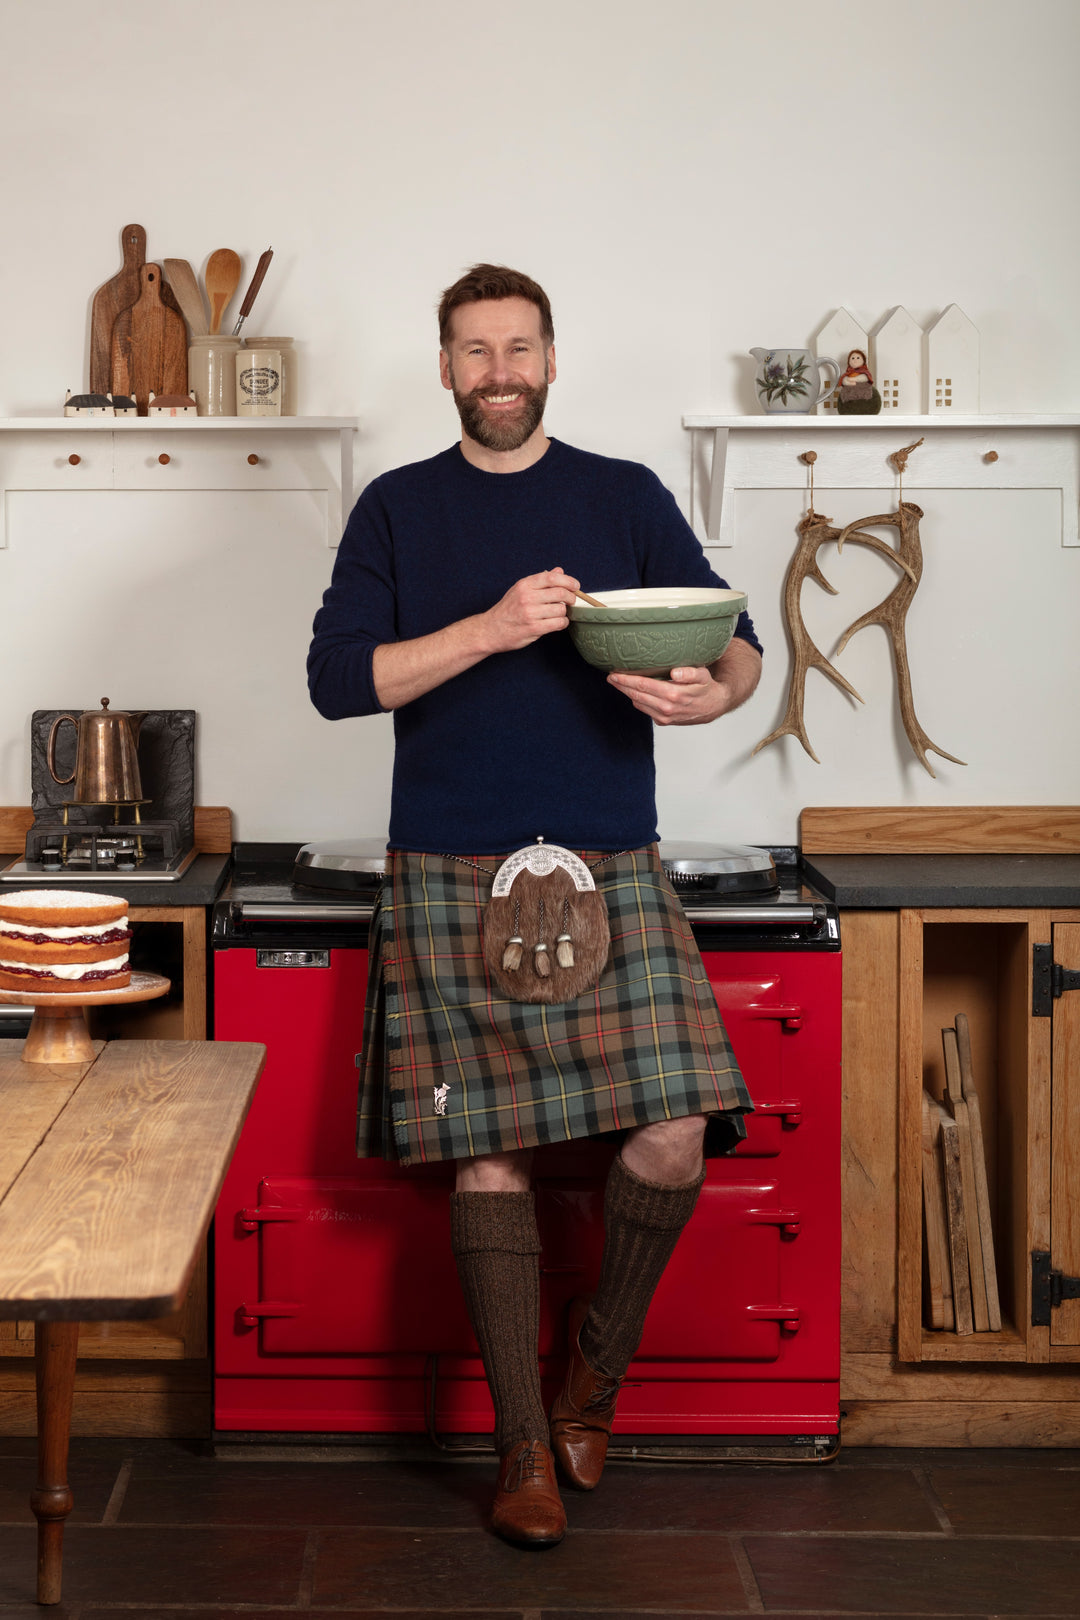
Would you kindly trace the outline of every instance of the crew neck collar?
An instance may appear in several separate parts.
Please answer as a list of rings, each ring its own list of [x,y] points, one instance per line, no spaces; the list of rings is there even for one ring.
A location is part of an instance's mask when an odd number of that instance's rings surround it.
[[[452,447],[451,455],[456,455],[457,464],[465,475],[475,480],[482,480],[495,484],[506,484],[539,476],[542,469],[550,464],[553,456],[558,460],[564,446],[553,436],[548,434],[548,445],[543,455],[527,467],[511,472],[494,472],[478,467],[465,456],[459,442]]]

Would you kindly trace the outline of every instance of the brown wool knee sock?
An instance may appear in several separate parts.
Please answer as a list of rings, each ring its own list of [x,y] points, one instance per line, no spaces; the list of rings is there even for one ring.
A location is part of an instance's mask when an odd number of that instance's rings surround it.
[[[605,1236],[600,1281],[578,1339],[582,1353],[592,1371],[620,1379],[625,1373],[641,1339],[650,1302],[680,1234],[692,1214],[705,1176],[704,1166],[694,1182],[673,1186],[648,1182],[633,1173],[618,1155],[612,1163],[605,1189]]]
[[[539,1440],[549,1445],[549,1429],[541,1394],[538,1361],[539,1311],[539,1242],[532,1191],[521,1193],[495,1192],[454,1192],[451,1196],[451,1243],[471,1322],[479,1344],[495,1410],[495,1450],[502,1455],[521,1440]]]

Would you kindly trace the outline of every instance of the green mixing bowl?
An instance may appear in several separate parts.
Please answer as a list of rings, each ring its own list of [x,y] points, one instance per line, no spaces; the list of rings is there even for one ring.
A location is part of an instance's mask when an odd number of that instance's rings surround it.
[[[570,635],[584,660],[605,671],[620,671],[667,677],[673,667],[709,666],[725,651],[733,635],[738,616],[747,606],[747,594],[733,589],[669,587],[589,592],[606,605],[597,608],[579,601],[569,607]]]

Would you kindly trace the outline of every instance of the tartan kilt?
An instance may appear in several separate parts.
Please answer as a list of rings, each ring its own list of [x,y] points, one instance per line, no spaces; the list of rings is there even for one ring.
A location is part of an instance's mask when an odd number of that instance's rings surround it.
[[[691,930],[653,846],[609,858],[593,872],[608,909],[611,937],[610,958],[595,988],[564,1004],[523,1003],[504,998],[490,977],[482,953],[482,913],[501,857],[477,857],[478,865],[438,855],[394,852],[370,928],[370,966],[360,1069],[357,1153],[409,1164],[473,1157],[617,1131],[667,1118],[706,1115],[706,1154],[730,1152],[747,1133],[742,1115],[753,1110]],[[604,857],[582,851],[590,863]]]

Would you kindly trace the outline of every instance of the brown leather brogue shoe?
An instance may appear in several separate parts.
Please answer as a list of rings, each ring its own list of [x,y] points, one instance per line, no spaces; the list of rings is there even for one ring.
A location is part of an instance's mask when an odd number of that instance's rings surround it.
[[[588,1311],[589,1301],[575,1298],[570,1305],[568,1328],[570,1359],[563,1387],[551,1410],[550,1423],[552,1449],[566,1479],[579,1490],[592,1490],[598,1484],[602,1474],[621,1381],[593,1371],[586,1362],[579,1346],[579,1334]]]
[[[556,1481],[552,1452],[541,1441],[518,1442],[501,1460],[490,1524],[493,1531],[507,1541],[527,1547],[540,1549],[557,1545],[565,1535],[566,1519]]]

